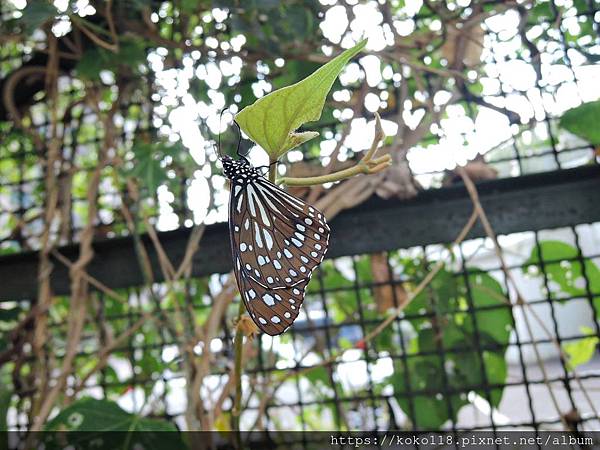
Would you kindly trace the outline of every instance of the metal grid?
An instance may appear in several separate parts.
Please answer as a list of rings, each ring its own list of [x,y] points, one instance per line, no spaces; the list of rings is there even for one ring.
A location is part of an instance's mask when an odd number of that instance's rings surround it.
[[[388,282],[376,282],[368,263],[377,256],[365,255],[328,260],[317,273],[303,307],[305,312],[284,337],[275,339],[276,359],[271,352],[272,339],[262,335],[255,343],[256,356],[246,367],[244,380],[258,389],[268,380],[274,384],[280,375],[301,374],[288,379],[263,410],[266,428],[303,430],[336,429],[384,430],[398,427],[415,431],[424,428],[415,417],[419,399],[429,395],[443,400],[450,416],[456,416],[451,396],[480,392],[489,401],[494,389],[503,389],[504,399],[495,412],[476,411],[468,406],[472,419],[464,410],[457,419],[446,421],[442,428],[453,431],[486,429],[505,430],[520,428],[539,430],[561,429],[561,418],[548,404],[548,385],[558,397],[562,414],[577,411],[581,417],[577,425],[582,430],[598,429],[600,422],[592,409],[600,407],[596,391],[600,385],[600,372],[597,359],[576,376],[558,356],[544,360],[548,379],[544,378],[532,356],[534,346],[543,351],[581,339],[600,335],[596,319],[592,333],[564,331],[565,322],[559,318],[558,307],[564,312],[571,304],[585,305],[585,309],[595,317],[600,303],[599,282],[585,276],[584,295],[566,295],[555,288],[528,296],[526,312],[532,322],[540,314],[551,334],[531,336],[518,326],[507,343],[485,342],[476,333],[486,331],[475,324],[482,314],[510,310],[513,327],[516,315],[522,308],[501,303],[475,307],[471,289],[474,276],[487,273],[500,283],[515,306],[516,300],[499,265],[479,267],[472,260],[492,253],[489,239],[465,241],[454,253],[452,276],[465,281],[467,305],[446,314],[466,314],[466,320],[473,321],[475,333],[474,347],[445,347],[442,342],[434,349],[415,350],[410,324],[417,320],[431,320],[436,317],[435,302],[447,301],[431,290],[426,295],[433,308],[406,314],[395,321],[383,340],[376,339],[365,346],[360,344],[364,336],[382,321],[376,312],[376,291],[387,288],[394,292],[394,302],[399,303],[396,293],[399,286],[412,286],[415,281],[399,270],[398,256],[405,254],[422,260],[425,267],[433,264],[444,247],[437,245],[387,252],[384,258],[390,277]],[[154,334],[136,333],[114,353],[117,366],[129,365],[129,376],[116,380],[114,369],[105,369],[89,383],[83,392],[128,404],[137,411],[143,402],[140,391],[155,392],[150,414],[181,422],[186,406],[176,399],[183,375],[177,357],[169,363],[168,351],[178,343],[154,322],[144,326],[154,330]],[[600,253],[579,247],[580,240],[600,231],[597,224],[549,231],[522,233],[517,237],[528,242],[532,252],[542,255],[537,265],[521,261],[507,267],[515,277],[535,265],[539,271],[535,277],[541,285],[549,286],[549,266],[569,263],[584,266],[585,259],[599,265]],[[93,296],[95,316],[86,326],[86,337],[77,358],[81,365],[95,356],[103,346],[107,328],[115,334],[133,325],[140,317],[140,310],[153,310],[147,291],[126,290],[130,304],[122,305],[100,293]],[[468,369],[482,374],[483,383],[450,386],[446,379],[439,389],[420,388],[411,383],[412,372],[410,362],[432,357],[439,358],[440,367],[448,367],[448,357],[472,352],[478,356],[479,364]],[[212,376],[224,382],[229,374],[233,348],[229,330],[238,308],[236,302],[228,307],[228,320],[214,345],[218,346]],[[506,381],[501,383],[487,382],[485,352],[513,353]],[[544,257],[541,242],[558,233],[576,246],[577,254],[574,258],[555,260]],[[329,378],[329,385],[314,380],[306,370],[349,346],[356,347],[348,358],[320,369]],[[378,375],[383,360],[403,374],[407,389],[402,392],[389,392],[390,381]],[[213,306],[213,298],[206,291],[190,300],[197,318]],[[249,427],[254,422],[259,396],[255,391],[247,400],[241,420]],[[332,317],[332,309],[339,313],[340,297],[344,301],[350,314],[341,321]],[[339,411],[324,422],[315,422],[316,414],[323,408]],[[53,333],[58,337],[65,334],[65,322],[52,323]],[[348,369],[361,383],[354,389],[347,386]],[[341,267],[345,274],[334,287],[327,283]],[[408,401],[404,419],[395,404],[400,398]],[[595,403],[591,408],[582,395],[582,385]],[[206,287],[209,279],[193,281],[198,290]],[[153,314],[175,314],[175,310],[162,307]],[[320,350],[307,351],[319,339],[324,344]],[[295,424],[280,425],[284,417],[295,417]],[[155,372],[153,359],[167,365]],[[518,418],[510,415],[515,411],[513,401],[519,404]],[[139,341],[144,336],[156,336],[152,342]],[[27,429],[27,423],[19,420],[18,428]],[[501,240],[515,239],[515,235],[500,236]],[[56,357],[61,358],[61,349],[55,349]],[[218,283],[219,276],[212,276],[212,283]],[[281,367],[281,356],[287,363]]]

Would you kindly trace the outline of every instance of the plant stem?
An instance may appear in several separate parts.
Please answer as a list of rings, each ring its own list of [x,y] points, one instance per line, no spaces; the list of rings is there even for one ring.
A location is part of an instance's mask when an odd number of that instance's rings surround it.
[[[243,334],[241,327],[237,326],[234,342],[234,367],[235,389],[235,394],[234,403],[232,411],[233,424],[232,426],[233,430],[239,433],[240,429],[240,421],[242,393],[242,384],[241,380],[242,370]],[[243,301],[240,300],[238,315],[238,324],[242,317],[245,309]]]
[[[375,135],[371,147],[358,163],[352,167],[335,172],[319,176],[302,178],[284,177],[279,180],[279,184],[284,184],[290,186],[306,186],[321,185],[326,183],[330,183],[347,179],[359,174],[374,174],[382,171],[392,165],[392,157],[388,154],[375,158],[374,157],[380,142],[385,138],[385,134],[382,128],[380,116],[375,112]],[[270,170],[269,177],[273,183],[275,179],[275,170]]]
[[[290,186],[306,186],[319,185],[343,180],[359,174],[372,174],[377,173],[389,167],[392,162],[391,155],[387,154],[377,158],[373,159],[368,162],[362,160],[354,166],[337,172],[320,176],[300,178],[284,177],[279,180],[279,184],[284,184]]]

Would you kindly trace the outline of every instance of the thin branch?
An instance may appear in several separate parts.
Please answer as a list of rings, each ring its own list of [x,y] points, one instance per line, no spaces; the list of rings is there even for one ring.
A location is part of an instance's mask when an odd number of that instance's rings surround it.
[[[565,354],[557,341],[531,306],[524,300],[516,283],[504,259],[503,251],[497,240],[496,235],[482,206],[479,197],[476,187],[468,175],[464,168],[459,166],[457,170],[461,176],[473,203],[476,211],[487,235],[492,241],[503,272],[511,284],[517,296],[517,303],[523,310],[524,322],[530,338],[533,343],[533,350],[539,367],[555,408],[560,417],[565,429],[570,429],[561,411],[548,378],[547,372],[539,351],[538,346],[533,337],[533,333],[530,321],[525,309],[532,313],[533,316],[558,349],[562,359],[564,359]],[[598,412],[593,403],[587,394],[579,377],[575,375],[580,387],[585,394],[584,395],[596,417],[599,417]]]
[[[112,43],[106,42],[92,31],[91,32],[91,28],[95,28],[95,26],[85,20],[74,14],[70,16],[72,22],[91,40],[98,46],[115,53],[119,53],[119,47],[118,42]]]

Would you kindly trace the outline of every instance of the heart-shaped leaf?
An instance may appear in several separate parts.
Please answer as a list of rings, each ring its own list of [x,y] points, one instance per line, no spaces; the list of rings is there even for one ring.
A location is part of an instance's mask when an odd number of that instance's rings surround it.
[[[122,409],[114,402],[89,398],[84,398],[77,401],[60,411],[58,415],[46,424],[45,430],[53,432],[39,435],[44,442],[46,448],[64,448],[63,439],[74,448],[142,448],[150,450],[169,448],[185,449],[186,447],[174,424],[163,420],[149,419],[128,413]]]
[[[253,104],[245,108],[236,115],[236,120],[243,131],[269,154],[271,160],[275,160],[291,149],[319,135],[319,133],[311,131],[297,133],[296,130],[304,123],[319,120],[326,97],[338,75],[349,60],[361,51],[366,45],[365,39],[353,47],[345,51],[330,61],[303,80],[293,85],[282,88],[273,92],[258,100]]]

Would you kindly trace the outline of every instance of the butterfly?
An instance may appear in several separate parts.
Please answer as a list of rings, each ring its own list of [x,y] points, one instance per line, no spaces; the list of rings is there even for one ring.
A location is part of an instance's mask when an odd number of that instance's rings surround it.
[[[330,230],[325,218],[321,212],[267,180],[258,167],[254,167],[238,152],[240,158],[236,160],[226,155],[221,156],[224,175],[232,182],[229,203],[229,228],[235,277],[243,301],[249,314],[260,330],[272,336],[282,334],[298,316],[305,294],[305,290],[315,268],[322,262],[328,247]]]

